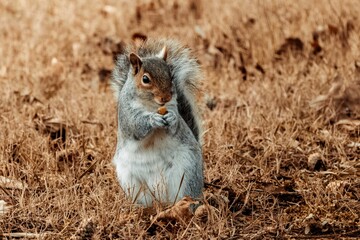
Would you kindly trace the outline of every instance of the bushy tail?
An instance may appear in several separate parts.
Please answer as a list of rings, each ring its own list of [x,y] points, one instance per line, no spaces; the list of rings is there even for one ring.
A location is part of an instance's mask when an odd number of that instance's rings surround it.
[[[160,52],[165,44],[167,47],[167,59],[166,61],[169,65],[174,83],[176,87],[178,96],[177,99],[179,112],[193,133],[196,139],[200,142],[202,128],[201,126],[200,115],[196,97],[199,93],[199,86],[202,75],[200,67],[195,58],[191,56],[191,52],[189,48],[182,46],[179,42],[168,39],[148,39],[141,44],[137,49],[133,49],[140,57],[155,56]],[[118,56],[117,64],[113,73],[113,79],[112,84],[116,94],[122,89],[122,88],[127,79],[127,75],[129,72],[130,64],[128,56],[131,50],[129,47],[124,53]]]

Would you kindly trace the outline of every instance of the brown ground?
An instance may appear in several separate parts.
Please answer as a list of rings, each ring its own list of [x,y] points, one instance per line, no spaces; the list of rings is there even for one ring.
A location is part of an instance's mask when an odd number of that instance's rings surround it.
[[[360,236],[360,61],[360,6],[358,0],[302,1],[232,1],[174,1],[103,1],[50,1],[2,0],[0,4],[0,177],[0,237],[13,236],[17,233],[33,233],[34,237],[50,239],[65,239],[148,238],[236,239],[291,238],[347,238]],[[193,218],[189,221],[152,226],[150,217],[154,215],[132,205],[124,196],[116,180],[111,162],[116,142],[116,105],[109,85],[109,71],[113,66],[113,52],[118,51],[122,41],[130,42],[133,36],[141,34],[149,36],[166,36],[178,39],[192,48],[203,66],[205,97],[202,103],[205,129],[203,153],[205,162],[206,200],[212,207],[210,214],[202,219]],[[9,209],[4,213],[4,200]],[[5,184],[4,178],[13,180]]]

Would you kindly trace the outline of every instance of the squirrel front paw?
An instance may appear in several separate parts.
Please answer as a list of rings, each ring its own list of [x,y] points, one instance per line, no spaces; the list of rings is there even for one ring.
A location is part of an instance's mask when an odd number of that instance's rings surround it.
[[[175,112],[171,110],[169,110],[163,117],[167,124],[167,126],[172,127],[170,126],[174,126],[177,121],[177,116]]]
[[[163,116],[167,124],[167,128],[170,133],[174,134],[177,130],[178,115],[174,112],[170,110]]]
[[[163,115],[156,113],[152,114],[150,118],[150,123],[152,127],[157,128],[166,128],[170,130],[171,132],[175,132],[176,130],[176,124],[178,120],[178,117],[175,112],[170,110],[164,115]]]
[[[151,126],[156,128],[163,127],[167,126],[168,124],[166,120],[165,121],[164,116],[157,113],[155,113],[150,116],[150,122]]]

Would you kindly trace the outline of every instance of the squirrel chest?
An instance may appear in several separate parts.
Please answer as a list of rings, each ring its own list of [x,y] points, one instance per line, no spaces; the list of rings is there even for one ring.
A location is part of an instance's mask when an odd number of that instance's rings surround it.
[[[142,203],[144,205],[150,205],[154,198],[162,202],[173,202],[178,197],[183,196],[184,186],[181,186],[185,173],[190,166],[191,156],[186,147],[184,146],[175,138],[162,129],[158,129],[141,140],[129,140],[125,141],[123,146],[120,148],[114,161],[121,186],[134,201]]]
[[[143,171],[151,171],[156,165],[161,168],[170,167],[167,165],[171,165],[175,157],[174,150],[179,144],[178,140],[172,136],[166,133],[166,130],[160,129],[156,129],[150,134],[142,140],[126,140],[122,149],[120,149],[121,154],[118,159],[123,162],[132,167],[144,168]]]

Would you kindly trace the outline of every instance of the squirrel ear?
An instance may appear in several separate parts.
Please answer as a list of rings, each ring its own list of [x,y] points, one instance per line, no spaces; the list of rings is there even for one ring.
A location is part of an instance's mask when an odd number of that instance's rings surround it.
[[[142,63],[141,59],[137,54],[133,53],[131,53],[129,57],[130,58],[130,62],[132,66],[133,70],[133,74],[135,75],[139,72],[142,65]]]
[[[167,48],[165,45],[162,49],[156,56],[164,60],[165,62],[167,58]]]

